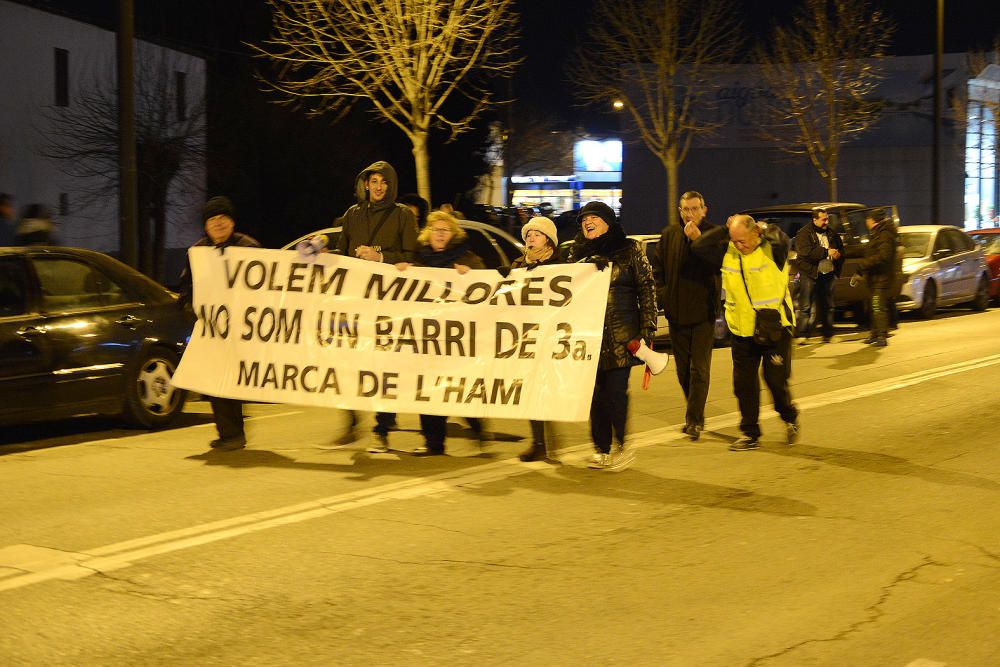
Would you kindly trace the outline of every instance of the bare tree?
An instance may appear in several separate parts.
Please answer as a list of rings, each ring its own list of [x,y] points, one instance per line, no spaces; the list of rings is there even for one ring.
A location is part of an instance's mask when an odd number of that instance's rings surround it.
[[[841,147],[876,122],[883,106],[871,96],[883,77],[882,60],[886,55],[894,28],[887,16],[865,0],[807,0],[788,27],[776,27],[767,46],[757,49],[762,73],[773,94],[767,106],[774,123],[761,128],[761,134],[787,153],[806,156],[827,184],[831,201],[838,201],[837,172]]]
[[[147,53],[140,56],[136,69],[136,105],[140,270],[158,280],[163,281],[167,218],[171,191],[201,190],[199,165],[203,164],[205,156],[205,104],[201,96],[192,100],[178,99],[177,72],[185,69],[168,56],[158,56]],[[80,210],[104,204],[109,197],[118,197],[120,192],[117,106],[117,93],[113,75],[94,76],[90,85],[81,87],[68,107],[48,107],[44,113],[47,128],[42,151],[63,173],[78,178],[79,187],[74,192]]]
[[[488,83],[489,76],[509,76],[521,61],[515,56],[517,16],[513,9],[514,0],[269,0],[274,30],[272,37],[255,50],[275,63],[278,71],[266,81],[285,103],[300,105],[312,114],[343,114],[359,99],[371,102],[378,117],[397,126],[411,140],[419,194],[431,202],[429,167],[428,136],[432,127],[447,128],[452,139],[469,128],[472,122],[486,109],[498,102]]]
[[[622,104],[643,143],[660,160],[666,171],[669,221],[677,221],[678,172],[696,136],[711,133],[719,126],[702,113],[709,107],[712,90],[710,80],[718,65],[730,61],[740,46],[739,26],[731,3],[721,0],[599,0],[586,38],[575,54],[569,69],[569,74],[582,101],[606,107],[617,101]]]
[[[506,168],[511,175],[518,175],[571,173],[573,165],[573,151],[575,140],[583,136],[573,131],[567,130],[557,117],[530,105],[524,106],[516,104],[516,109],[509,120],[512,127],[505,127],[506,139],[506,149],[503,156]]]

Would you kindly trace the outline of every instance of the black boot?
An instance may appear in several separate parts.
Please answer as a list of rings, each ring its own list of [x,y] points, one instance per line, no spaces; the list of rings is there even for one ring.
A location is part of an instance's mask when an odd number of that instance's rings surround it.
[[[541,460],[545,460],[547,457],[546,447],[544,442],[535,441],[530,447],[519,455],[519,459],[523,462],[528,462]]]

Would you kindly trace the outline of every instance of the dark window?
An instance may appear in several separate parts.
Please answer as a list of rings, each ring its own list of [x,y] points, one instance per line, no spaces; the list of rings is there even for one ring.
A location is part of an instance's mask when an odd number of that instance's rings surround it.
[[[72,259],[43,257],[36,259],[34,263],[42,294],[42,311],[51,313],[103,307],[130,302],[129,297],[123,289],[94,267],[84,262]]]
[[[0,258],[0,317],[7,317],[20,315],[25,313],[27,309],[27,277],[25,273],[25,264],[17,257]]]
[[[69,51],[64,49],[54,48],[55,97],[55,105],[63,107],[69,106],[69,72],[68,63]]]
[[[187,77],[186,72],[175,71],[175,92],[177,120],[182,121],[187,120],[187,111],[186,80]]]

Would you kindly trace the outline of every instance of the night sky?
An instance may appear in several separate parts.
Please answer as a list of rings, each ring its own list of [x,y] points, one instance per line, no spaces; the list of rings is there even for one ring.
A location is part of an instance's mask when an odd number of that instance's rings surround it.
[[[250,212],[241,220],[267,244],[279,243],[290,233],[287,224],[278,232],[269,228],[277,221],[287,221],[292,230],[304,231],[325,225],[351,203],[353,174],[375,159],[387,159],[400,167],[402,192],[415,189],[409,147],[402,134],[387,124],[373,124],[371,116],[360,109],[335,127],[324,120],[309,120],[291,110],[274,106],[253,80],[253,72],[263,64],[251,58],[244,42],[263,40],[269,33],[269,13],[263,2],[252,0],[135,0],[136,30],[139,36],[204,55],[208,61],[210,118],[209,193],[228,192]],[[518,0],[525,62],[510,87],[517,103],[559,114],[567,130],[579,127],[598,132],[615,128],[619,120],[610,114],[576,107],[563,71],[566,60],[585,32],[594,0]],[[945,52],[987,48],[1000,33],[1000,0],[946,0]],[[432,136],[432,178],[436,205],[471,188],[480,160],[475,155],[486,135],[481,129],[450,145]],[[892,51],[899,56],[932,53],[936,0],[879,0],[878,4],[898,23]],[[787,18],[799,3],[788,0],[734,0],[734,10],[741,13],[749,43],[766,37],[773,24]],[[117,18],[117,0],[23,0],[27,4],[50,9],[113,29]]]

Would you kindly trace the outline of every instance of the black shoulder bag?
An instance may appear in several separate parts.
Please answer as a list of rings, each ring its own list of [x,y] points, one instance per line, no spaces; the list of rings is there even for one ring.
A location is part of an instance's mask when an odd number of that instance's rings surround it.
[[[752,338],[756,344],[769,347],[774,346],[781,340],[784,328],[782,324],[779,310],[770,308],[760,309],[753,307],[753,302],[743,268],[742,255],[740,259],[740,271],[751,306],[755,312],[755,324]],[[787,294],[787,283],[781,299],[781,305],[787,308],[785,301],[785,294]]]

